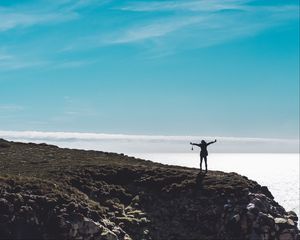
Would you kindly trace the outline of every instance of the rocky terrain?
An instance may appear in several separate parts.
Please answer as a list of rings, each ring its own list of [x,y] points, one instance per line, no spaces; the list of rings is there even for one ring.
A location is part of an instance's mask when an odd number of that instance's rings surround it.
[[[299,240],[299,231],[297,227],[298,218],[294,212],[288,212],[276,202],[267,188],[243,176],[233,173],[210,171],[204,176],[196,169],[164,165],[113,153],[65,149],[45,144],[19,143],[10,142],[0,139],[0,239],[39,239],[130,240],[176,240],[219,240],[242,239],[257,240]]]

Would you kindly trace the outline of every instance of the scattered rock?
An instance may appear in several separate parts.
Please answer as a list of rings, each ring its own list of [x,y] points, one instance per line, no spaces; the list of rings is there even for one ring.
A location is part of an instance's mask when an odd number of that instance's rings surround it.
[[[168,239],[189,240],[193,239],[216,240],[299,240],[298,218],[295,212],[288,212],[276,202],[267,188],[235,173],[225,173],[217,171],[210,171],[205,175],[199,175],[197,170],[173,166],[168,166],[112,153],[64,149],[45,144],[28,144],[8,142],[0,139],[0,175],[0,239],[33,239],[98,240],[163,240]]]

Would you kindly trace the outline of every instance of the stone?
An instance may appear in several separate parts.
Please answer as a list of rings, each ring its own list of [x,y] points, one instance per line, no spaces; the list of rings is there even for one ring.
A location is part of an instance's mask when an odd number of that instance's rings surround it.
[[[140,219],[140,222],[143,223],[149,223],[151,221],[149,220],[145,217],[144,217]]]
[[[274,220],[276,224],[286,224],[287,223],[287,219],[283,218],[275,218]]]
[[[249,203],[247,206],[247,210],[251,213],[255,215],[257,215],[259,212],[259,210],[254,203]]]
[[[103,240],[118,240],[118,238],[116,234],[111,231],[107,229],[102,233],[101,232],[101,236]]]
[[[256,197],[252,200],[252,203],[254,203],[256,208],[260,211],[266,212],[267,209],[265,204],[264,203],[260,198]]]
[[[2,198],[0,198],[0,210],[5,209],[6,209],[6,208],[9,204],[9,203],[6,199]]]
[[[102,232],[103,227],[100,224],[100,223],[95,222],[90,219],[89,219],[85,217],[83,221],[82,227],[83,228],[79,229],[79,232],[90,235],[93,235],[97,233]]]
[[[123,240],[132,240],[132,239],[129,235],[125,235]]]
[[[255,204],[253,203],[249,203],[247,206],[247,210],[251,210],[255,208]]]
[[[262,212],[259,212],[258,217],[259,224],[262,225],[274,226],[274,219],[270,214],[266,214]]]
[[[137,203],[141,200],[140,199],[139,195],[136,196],[132,199],[132,203]]]
[[[287,211],[287,216],[290,220],[291,219],[296,222],[298,221],[298,217],[296,213],[293,211],[289,211],[288,213]]]
[[[246,188],[242,189],[243,194],[248,195],[249,195],[249,188]]]
[[[289,219],[287,221],[288,225],[293,226],[295,226],[295,224],[293,220]]]
[[[237,214],[233,216],[232,219],[233,220],[236,222],[239,222],[241,218],[240,215],[241,214]]]
[[[230,204],[225,204],[224,206],[224,210],[227,211],[233,210],[232,209],[232,205]]]

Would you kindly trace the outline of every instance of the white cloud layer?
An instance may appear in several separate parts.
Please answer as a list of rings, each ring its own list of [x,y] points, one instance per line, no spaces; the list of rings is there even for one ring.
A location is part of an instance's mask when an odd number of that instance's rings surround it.
[[[227,137],[193,136],[171,136],[137,135],[115,134],[93,133],[59,132],[18,131],[0,131],[0,138],[14,141],[31,142],[39,143],[44,142],[62,147],[97,150],[130,154],[131,153],[184,153],[190,151],[189,141],[199,142],[203,139],[210,141],[216,139],[219,141],[211,147],[211,152],[226,153],[224,152],[235,153],[247,152],[252,153],[299,153],[299,139],[285,139],[263,138],[249,138]]]

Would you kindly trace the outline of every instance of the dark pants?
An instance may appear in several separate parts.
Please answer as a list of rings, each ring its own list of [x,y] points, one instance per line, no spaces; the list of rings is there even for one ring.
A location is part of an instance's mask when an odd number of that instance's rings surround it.
[[[200,155],[200,170],[202,170],[202,162],[204,158],[205,163],[205,167],[207,172],[207,156],[204,156]]]

